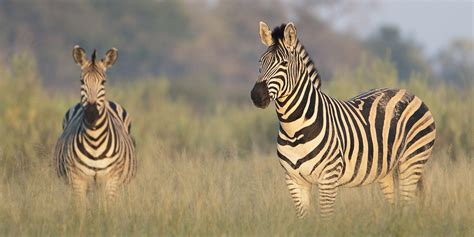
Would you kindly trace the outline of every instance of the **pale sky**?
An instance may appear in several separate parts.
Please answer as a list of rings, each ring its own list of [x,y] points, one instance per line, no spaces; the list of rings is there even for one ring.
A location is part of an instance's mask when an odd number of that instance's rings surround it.
[[[348,17],[342,17],[338,18],[333,15],[330,19],[343,19],[334,23],[337,28],[354,32],[364,38],[383,24],[389,24],[398,26],[401,30],[403,36],[411,38],[418,42],[422,47],[425,53],[430,56],[437,52],[441,48],[446,47],[451,40],[457,38],[467,38],[474,39],[474,31],[473,27],[474,17],[474,0],[470,1],[466,0],[434,0],[430,1],[426,0],[381,0],[377,1],[352,1],[355,11]]]

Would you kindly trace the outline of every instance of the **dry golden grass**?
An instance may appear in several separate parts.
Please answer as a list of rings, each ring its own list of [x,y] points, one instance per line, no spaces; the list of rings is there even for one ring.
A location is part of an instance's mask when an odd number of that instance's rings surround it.
[[[259,236],[313,236],[317,234],[327,236],[472,236],[474,219],[473,205],[474,201],[472,162],[462,159],[455,163],[449,163],[443,155],[434,156],[427,167],[425,178],[427,188],[423,202],[403,211],[386,203],[377,185],[372,185],[360,188],[342,189],[337,199],[336,214],[332,220],[324,223],[317,214],[316,203],[318,193],[314,192],[312,213],[304,220],[296,220],[293,205],[285,186],[283,172],[275,156],[254,154],[249,157],[224,158],[181,152],[171,157],[172,152],[156,143],[149,143],[144,146],[140,155],[140,167],[137,177],[120,196],[113,208],[106,210],[99,190],[89,195],[91,202],[82,224],[70,196],[70,190],[57,179],[48,165],[38,166],[31,174],[24,174],[0,184],[0,235],[22,236],[27,235],[41,236],[50,235],[61,236],[78,235],[89,236],[170,235],[219,236],[223,235],[238,236],[246,235]]]

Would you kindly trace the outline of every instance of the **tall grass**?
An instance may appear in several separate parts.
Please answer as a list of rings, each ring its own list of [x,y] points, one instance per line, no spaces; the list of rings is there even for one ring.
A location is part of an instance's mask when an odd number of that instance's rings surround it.
[[[474,198],[472,148],[472,106],[466,101],[472,94],[472,86],[461,91],[442,84],[433,86],[429,80],[419,75],[413,75],[412,80],[401,86],[396,80],[396,72],[390,64],[382,61],[363,64],[356,72],[341,72],[334,81],[323,83],[323,89],[339,98],[347,98],[371,87],[387,86],[408,88],[421,97],[433,111],[437,123],[438,137],[434,156],[428,164],[425,176],[427,190],[424,201],[404,211],[386,204],[377,185],[351,189],[342,189],[337,199],[335,218],[329,222],[322,222],[317,214],[317,193],[313,195],[312,214],[303,221],[296,220],[293,205],[285,186],[283,172],[275,155],[274,147],[277,125],[273,110],[258,110],[249,105],[227,101],[211,101],[205,114],[185,97],[174,96],[171,92],[178,90],[166,80],[149,79],[108,88],[108,97],[124,105],[133,117],[132,133],[137,141],[139,164],[137,176],[122,193],[113,208],[105,209],[102,195],[98,192],[90,194],[91,205],[82,222],[72,202],[69,188],[56,178],[52,164],[52,147],[60,132],[63,113],[77,101],[78,95],[51,95],[45,91],[35,73],[35,64],[24,55],[17,55],[8,67],[0,68],[0,231],[1,236],[48,235],[58,236],[71,235],[121,235],[197,235],[201,236],[218,235],[299,236],[303,235],[372,236],[386,235],[399,236],[420,236],[472,235],[474,218],[471,208]]]
[[[28,175],[24,174],[0,185],[0,235],[6,236],[45,235],[63,236],[76,235],[92,236],[167,235],[192,235],[205,236],[214,235],[301,236],[327,235],[336,236],[467,236],[473,233],[474,216],[470,206],[474,204],[472,162],[464,159],[455,163],[448,162],[442,155],[435,156],[426,171],[427,190],[424,202],[404,211],[388,205],[377,186],[348,189],[342,189],[337,199],[335,217],[329,222],[322,222],[317,214],[316,201],[316,191],[313,197],[312,214],[302,221],[296,220],[294,208],[285,186],[283,171],[274,156],[254,154],[244,159],[235,158],[219,159],[210,154],[196,155],[192,153],[169,151],[158,143],[150,143],[145,157],[142,152],[139,174],[118,199],[114,208],[106,210],[102,198],[91,197],[92,201],[81,228],[79,215],[73,207],[68,188],[53,175],[49,166],[45,164],[41,165]]]

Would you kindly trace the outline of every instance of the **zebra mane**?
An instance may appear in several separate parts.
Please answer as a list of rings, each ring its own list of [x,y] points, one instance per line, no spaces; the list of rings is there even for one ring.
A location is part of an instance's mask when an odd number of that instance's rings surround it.
[[[283,39],[284,37],[284,32],[286,25],[287,24],[281,24],[281,25],[274,28],[271,34],[272,36],[273,42],[278,42],[278,41]]]
[[[314,61],[308,53],[304,46],[303,46],[299,40],[297,44],[300,45],[300,55],[304,58],[304,62],[307,68],[309,67],[310,69],[310,75],[309,75],[312,79],[313,84],[315,85],[317,89],[320,89],[321,87],[321,77],[319,71],[314,62]]]
[[[92,54],[91,59],[92,64],[95,64],[96,56],[96,50],[95,48]]]
[[[94,49],[92,54],[91,57],[90,65],[87,71],[89,73],[97,73],[101,75],[101,76],[105,76],[105,75],[104,71],[100,69],[99,65],[96,64],[96,55],[97,57],[96,53],[97,53],[96,49]]]
[[[304,59],[304,64],[305,62],[306,67],[310,67],[310,76],[314,85],[315,85],[317,89],[320,89],[321,85],[321,81],[320,74],[313,60],[309,55],[305,48],[302,44],[298,38],[297,41],[297,48],[300,54]],[[285,28],[287,24],[281,24],[281,25],[274,28],[271,34],[273,42],[278,42],[283,41]]]

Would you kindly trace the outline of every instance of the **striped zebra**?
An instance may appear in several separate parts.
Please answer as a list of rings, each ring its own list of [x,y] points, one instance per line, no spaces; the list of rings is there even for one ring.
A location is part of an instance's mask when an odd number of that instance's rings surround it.
[[[274,100],[280,127],[277,140],[277,152],[281,166],[286,170],[286,183],[296,207],[297,216],[301,218],[306,215],[310,204],[310,195],[313,184],[317,184],[319,189],[319,212],[324,219],[332,215],[338,187],[355,187],[378,182],[386,199],[391,203],[395,202],[394,171],[398,172],[398,193],[402,203],[409,203],[414,196],[425,164],[430,156],[435,139],[435,124],[431,113],[423,102],[417,97],[402,89],[375,89],[346,101],[335,99],[321,92],[321,81],[318,71],[303,46],[297,38],[296,29],[293,23],[284,24],[271,31],[266,23],[260,22],[259,32],[262,43],[269,47],[260,59],[260,74],[251,92],[251,98],[256,107],[265,108]]]
[[[105,190],[108,200],[115,199],[117,189],[123,184],[127,184],[135,174],[137,163],[135,155],[135,145],[130,134],[131,124],[130,118],[125,109],[118,104],[107,100],[105,96],[106,69],[110,67],[116,62],[118,55],[117,49],[113,48],[106,52],[105,57],[100,60],[96,59],[96,49],[92,54],[90,62],[86,57],[85,50],[76,45],[73,50],[73,59],[81,68],[81,101],[66,112],[63,121],[63,132],[56,144],[54,156],[57,174],[72,186],[74,192],[81,201],[85,200],[87,191],[93,184],[100,183],[105,185]]]

